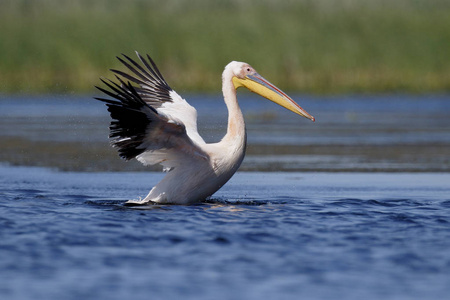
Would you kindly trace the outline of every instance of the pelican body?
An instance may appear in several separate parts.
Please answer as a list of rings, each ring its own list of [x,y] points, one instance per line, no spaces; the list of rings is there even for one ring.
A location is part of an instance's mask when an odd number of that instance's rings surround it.
[[[304,110],[287,95],[260,75],[247,63],[232,61],[225,68],[222,75],[222,89],[225,103],[228,110],[228,123],[227,132],[219,143],[206,143],[197,131],[197,111],[174,91],[168,85],[150,56],[146,59],[136,52],[140,64],[125,55],[117,58],[127,67],[131,74],[116,70],[112,70],[118,82],[106,79],[101,79],[108,89],[96,87],[111,98],[95,98],[106,103],[112,119],[110,126],[110,137],[112,146],[118,149],[120,157],[126,160],[136,159],[145,165],[161,164],[167,175],[141,200],[130,200],[126,204],[149,204],[153,203],[190,204],[201,201],[212,195],[226,183],[238,169],[244,158],[246,146],[246,131],[243,115],[237,101],[236,90],[240,87],[244,87],[286,108],[299,115],[314,121],[313,117]]]

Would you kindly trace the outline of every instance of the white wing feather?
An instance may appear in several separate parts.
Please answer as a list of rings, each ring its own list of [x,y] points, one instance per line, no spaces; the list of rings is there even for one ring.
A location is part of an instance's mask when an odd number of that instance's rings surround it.
[[[166,102],[156,109],[159,113],[166,116],[170,121],[184,125],[186,129],[187,134],[193,141],[199,145],[206,144],[202,138],[198,133],[197,126],[197,112],[195,108],[191,106],[188,102],[172,90],[169,94],[173,102]]]
[[[128,62],[118,58],[134,75],[129,74],[116,70],[112,70],[116,75],[120,85],[111,81],[103,81],[112,91],[97,88],[117,100],[96,98],[106,103],[113,119],[110,126],[110,136],[114,147],[118,148],[121,157],[127,159],[135,158],[145,165],[161,164],[164,170],[168,171],[178,167],[182,164],[200,160],[208,160],[208,154],[203,151],[201,147],[205,143],[197,131],[197,111],[174,91],[170,88],[149,56],[147,56],[149,63],[137,53],[138,57],[144,66],[140,65],[124,54]],[[138,83],[139,87],[132,86],[130,82]],[[123,78],[128,80],[127,84]]]

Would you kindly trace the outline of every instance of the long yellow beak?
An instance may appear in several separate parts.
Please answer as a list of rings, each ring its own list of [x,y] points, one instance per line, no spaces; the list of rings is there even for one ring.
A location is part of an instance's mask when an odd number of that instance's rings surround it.
[[[233,83],[236,89],[242,86],[245,87],[251,91],[260,95],[295,113],[311,120],[314,122],[315,118],[308,113],[286,94],[281,90],[272,84],[257,73],[252,75],[248,75],[242,79],[237,77],[233,77]]]

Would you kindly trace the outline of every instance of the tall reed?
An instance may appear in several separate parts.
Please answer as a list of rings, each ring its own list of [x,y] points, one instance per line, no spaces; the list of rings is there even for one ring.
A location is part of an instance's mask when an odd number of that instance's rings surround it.
[[[450,1],[438,0],[354,1],[350,0],[244,1],[231,0],[219,1],[195,0],[143,1],[35,0],[0,1],[0,92],[42,93],[57,92],[90,92],[100,76],[110,76],[108,68],[121,68],[114,56],[123,53],[133,55],[134,50],[151,54],[172,86],[178,90],[203,91],[220,91],[220,72],[230,60],[248,61],[263,75],[284,89],[316,93],[381,92],[403,91],[414,92],[450,91]]]

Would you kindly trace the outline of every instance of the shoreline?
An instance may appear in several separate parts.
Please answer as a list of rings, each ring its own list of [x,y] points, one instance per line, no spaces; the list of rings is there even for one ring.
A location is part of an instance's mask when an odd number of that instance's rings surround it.
[[[246,155],[239,171],[244,172],[342,172],[353,173],[357,172],[372,173],[387,172],[391,173],[414,172],[434,173],[439,172],[450,172],[450,165],[448,161],[448,145],[444,144],[387,145],[316,145],[294,146],[272,145],[249,145]],[[69,172],[159,172],[163,169],[159,165],[153,166],[144,166],[135,160],[126,162],[119,158],[115,150],[109,146],[108,141],[93,143],[37,141],[31,141],[23,138],[15,137],[10,138],[0,137],[2,147],[0,155],[0,163],[14,166],[47,167]]]

